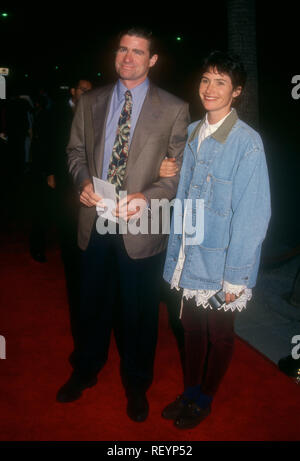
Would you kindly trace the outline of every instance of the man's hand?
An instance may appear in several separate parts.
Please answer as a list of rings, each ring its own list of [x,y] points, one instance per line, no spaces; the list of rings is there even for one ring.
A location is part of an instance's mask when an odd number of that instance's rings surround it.
[[[98,205],[101,205],[101,197],[94,193],[94,188],[92,183],[90,180],[86,180],[82,185],[82,189],[80,195],[80,202],[84,204],[85,206],[90,207]]]
[[[136,219],[140,218],[144,210],[147,206],[147,201],[145,196],[141,193],[137,193],[133,194],[130,194],[125,197],[119,201],[117,208],[113,212],[114,215],[127,221],[133,217]]]
[[[160,177],[171,177],[175,176],[179,169],[177,165],[176,160],[175,158],[166,158],[162,161],[159,173]]]
[[[55,189],[56,185],[55,177],[52,173],[52,175],[47,176],[47,183],[50,188]]]

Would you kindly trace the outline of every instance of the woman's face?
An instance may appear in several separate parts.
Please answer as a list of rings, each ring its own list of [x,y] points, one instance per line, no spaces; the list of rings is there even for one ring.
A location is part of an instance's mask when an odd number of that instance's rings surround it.
[[[227,74],[220,74],[217,69],[210,68],[208,71],[203,74],[200,83],[199,92],[200,98],[205,109],[213,118],[215,124],[229,113],[233,99],[241,93],[241,87],[233,88],[231,77]]]

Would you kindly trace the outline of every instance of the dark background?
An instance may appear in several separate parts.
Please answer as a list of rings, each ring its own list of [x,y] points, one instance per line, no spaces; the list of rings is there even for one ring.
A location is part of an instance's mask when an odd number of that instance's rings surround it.
[[[131,25],[140,24],[150,27],[160,40],[160,58],[152,73],[152,77],[158,84],[188,100],[192,104],[198,106],[195,96],[198,83],[197,73],[201,59],[212,49],[227,49],[227,0],[185,5],[171,3],[169,9],[163,9],[169,4],[161,2],[160,4],[149,3],[131,4],[120,6],[117,2],[105,7],[90,2],[73,4],[46,2],[33,6],[28,5],[15,7],[3,5],[0,10],[8,13],[9,17],[0,19],[0,41],[1,45],[0,66],[10,67],[11,73],[7,80],[8,90],[12,92],[16,89],[31,90],[39,86],[45,86],[50,92],[61,85],[68,85],[75,77],[86,76],[93,80],[96,85],[102,85],[114,79],[113,62],[113,39],[122,28]],[[288,1],[281,5],[264,1],[257,1],[257,46],[259,81],[260,111],[264,112],[267,106],[273,110],[289,108],[295,115],[299,104],[291,98],[291,77],[300,73],[297,47],[300,9],[295,2]],[[178,36],[182,37],[181,41],[175,40]]]
[[[7,80],[7,97],[18,91],[32,94],[43,87],[53,96],[61,85],[69,85],[74,78],[83,77],[91,79],[97,87],[115,79],[113,68],[113,38],[123,26],[139,24],[149,26],[161,41],[160,58],[152,73],[152,79],[160,86],[180,96],[189,102],[193,121],[200,117],[201,111],[197,94],[199,65],[202,58],[212,49],[227,49],[227,2],[212,2],[185,3],[112,3],[103,8],[103,3],[92,3],[56,4],[48,2],[33,6],[28,5],[13,7],[11,3],[0,8],[10,16],[0,19],[0,36],[1,44],[0,67],[9,67],[11,72]],[[270,174],[273,213],[267,240],[264,245],[266,254],[273,256],[299,245],[299,134],[300,123],[299,110],[300,100],[293,100],[291,95],[293,75],[300,75],[300,68],[298,44],[299,16],[300,8],[290,1],[279,4],[273,2],[257,1],[257,41],[260,130],[264,142]],[[183,40],[177,41],[179,35]]]

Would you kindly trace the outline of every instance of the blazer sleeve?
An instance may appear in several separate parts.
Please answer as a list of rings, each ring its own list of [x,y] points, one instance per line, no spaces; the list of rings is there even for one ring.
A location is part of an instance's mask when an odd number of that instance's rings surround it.
[[[187,137],[187,129],[190,122],[190,116],[188,106],[189,104],[183,103],[178,111],[170,135],[167,156],[176,158],[180,170],[183,158],[183,153]],[[179,180],[180,171],[173,178],[160,178],[145,190],[142,191],[142,192],[150,204],[151,199],[161,199],[165,198],[169,200],[173,199],[175,197]]]
[[[85,180],[90,179],[90,175],[86,155],[85,145],[84,122],[84,103],[85,99],[83,94],[78,102],[74,116],[72,124],[69,142],[67,148],[68,161],[68,165],[69,171],[73,178],[75,185],[79,190],[81,185]]]

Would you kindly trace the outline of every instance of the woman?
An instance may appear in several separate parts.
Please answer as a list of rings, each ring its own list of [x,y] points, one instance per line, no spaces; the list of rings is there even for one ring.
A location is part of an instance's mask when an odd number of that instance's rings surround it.
[[[175,426],[182,429],[195,427],[210,413],[213,399],[231,360],[234,340],[234,321],[235,313],[244,309],[252,294],[251,290],[256,282],[262,243],[266,233],[270,215],[270,201],[268,175],[263,145],[259,134],[239,119],[232,105],[241,94],[246,78],[243,66],[238,59],[222,52],[212,52],[202,65],[199,92],[200,99],[207,113],[204,119],[190,125],[180,176],[177,197],[183,205],[186,198],[192,200],[192,207],[183,211],[183,235],[175,234],[173,217],[163,277],[174,288],[182,291],[181,320],[184,331],[184,392],[163,410],[163,417],[174,420]],[[204,236],[201,243],[189,244],[184,230],[188,219],[195,220],[195,214],[200,212],[198,199],[202,199],[204,207]],[[226,302],[218,308],[212,308],[210,298],[221,289],[225,292]],[[161,168],[160,176],[172,176],[176,171],[176,165],[171,161],[165,160]]]

